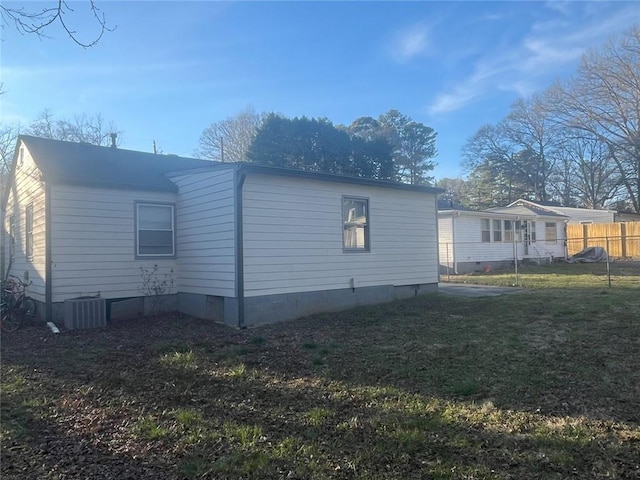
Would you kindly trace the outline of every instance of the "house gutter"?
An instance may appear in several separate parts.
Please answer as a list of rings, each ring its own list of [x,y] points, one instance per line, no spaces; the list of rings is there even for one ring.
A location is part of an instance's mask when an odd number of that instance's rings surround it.
[[[45,182],[45,322],[52,322],[52,263],[52,218],[51,214],[52,210],[51,205],[51,185],[49,182]]]
[[[236,232],[235,239],[235,246],[236,296],[238,303],[238,328],[245,328],[245,313],[244,290],[244,262],[243,239],[243,197],[242,190],[246,177],[246,173],[241,170],[242,166],[238,166],[234,172],[235,182],[235,228]]]

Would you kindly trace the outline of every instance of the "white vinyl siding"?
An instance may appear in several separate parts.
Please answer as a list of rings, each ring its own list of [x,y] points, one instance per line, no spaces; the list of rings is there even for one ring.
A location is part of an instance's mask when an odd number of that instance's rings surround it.
[[[450,216],[441,213],[439,220],[440,231],[439,238],[441,264],[444,257],[443,247],[446,242],[454,242],[450,239],[455,238],[455,244],[449,244],[450,251],[449,257],[455,259],[455,263],[501,261],[513,259],[514,248],[512,240],[507,240],[506,229],[502,242],[482,242],[477,233],[484,230],[488,221],[490,225],[493,219],[482,218],[479,214],[470,213],[457,213]],[[563,242],[559,241],[554,244],[532,243],[529,247],[529,254],[524,256],[524,246],[522,240],[525,220],[517,220],[513,217],[509,220],[501,220],[503,225],[515,227],[516,248],[519,259],[525,258],[547,257],[551,256],[558,257],[564,257],[564,249]],[[538,236],[535,230],[537,225],[543,226],[543,223],[530,220],[526,220],[529,229],[534,238]],[[562,230],[558,230],[558,235],[562,235]]]
[[[437,282],[437,232],[434,194],[305,179],[249,174],[243,188],[245,293],[247,297],[262,295],[351,288],[352,277],[356,288],[380,285],[408,285]],[[368,198],[371,215],[370,233],[371,239],[370,252],[365,255],[344,255],[343,250],[342,197]]]
[[[34,252],[33,251],[34,246],[33,241],[33,204],[29,204],[25,209],[25,253],[27,261],[32,261]]]
[[[234,171],[230,168],[210,172],[187,174],[177,174],[170,179],[179,186],[178,202],[176,206],[177,230],[177,246],[178,266],[180,273],[181,291],[187,293],[235,297],[235,229],[234,188]]]
[[[44,184],[40,179],[42,174],[33,161],[29,151],[21,144],[18,162],[16,166],[14,183],[10,187],[6,214],[4,218],[6,224],[2,231],[9,233],[13,218],[13,233],[14,241],[12,245],[10,238],[5,238],[5,251],[4,268],[11,264],[11,274],[24,279],[25,271],[32,283],[27,290],[28,295],[41,302],[45,302],[45,245],[46,241],[45,228],[45,191]],[[31,229],[27,232],[27,207],[30,207]],[[27,258],[27,244],[31,255]],[[13,247],[13,259],[9,259]]]
[[[513,257],[513,247],[510,243],[506,243],[502,241],[483,242],[478,239],[478,231],[485,231],[485,227],[489,226],[493,226],[494,220],[476,216],[462,214],[455,217],[455,244],[454,249],[456,263],[467,262],[499,261]],[[491,240],[493,240],[494,229],[489,232]],[[495,220],[496,221],[502,223],[502,220]]]
[[[9,261],[13,261],[15,257],[16,233],[17,232],[16,225],[16,216],[12,214],[9,218],[9,236],[8,240],[9,246]]]
[[[141,267],[150,268],[158,264],[158,273],[161,277],[173,270],[175,290],[179,286],[175,258],[136,259],[135,218],[135,206],[137,202],[158,203],[174,203],[177,195],[167,192],[116,190],[64,185],[51,185],[52,219],[52,281],[53,303],[79,296],[100,293],[103,298],[119,298],[141,296]]]
[[[453,235],[452,227],[454,222],[452,217],[439,217],[438,220],[439,253],[439,260],[441,265],[447,265],[451,266],[454,258]]]

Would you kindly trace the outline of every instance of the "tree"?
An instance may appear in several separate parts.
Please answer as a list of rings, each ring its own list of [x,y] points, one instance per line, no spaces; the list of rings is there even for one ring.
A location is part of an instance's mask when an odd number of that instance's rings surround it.
[[[514,143],[509,135],[504,121],[496,125],[484,125],[468,140],[463,148],[463,165],[470,174],[473,185],[472,190],[476,192],[491,192],[496,195],[496,199],[486,199],[484,195],[477,194],[473,195],[479,208],[488,205],[495,206],[506,203],[510,203],[521,197],[529,197],[532,190],[530,183],[530,169],[528,164],[532,157],[531,152]],[[487,182],[492,185],[481,185],[482,182]]]
[[[272,113],[267,116],[250,147],[247,156],[250,161],[273,166],[331,173],[337,173],[348,167],[348,158],[350,151],[349,138],[346,132],[336,129],[328,120],[303,117],[290,119]]]
[[[473,201],[470,195],[468,182],[459,178],[443,178],[434,183],[438,188],[442,188],[446,191],[438,197],[440,201],[447,203],[451,208],[456,208],[461,206],[470,208],[474,206]]]
[[[558,133],[549,118],[544,100],[545,97],[534,95],[528,99],[518,99],[511,107],[511,111],[503,123],[504,133],[518,150],[527,152],[527,156],[519,159],[528,161],[526,167],[533,199],[539,201],[547,201],[548,178],[555,164],[554,150],[557,145]]]
[[[84,48],[92,47],[100,41],[106,31],[111,31],[115,28],[108,27],[105,16],[96,5],[94,0],[88,1],[88,6],[92,15],[97,23],[99,31],[91,40],[81,40],[76,30],[69,24],[68,16],[74,11],[65,0],[58,0],[39,10],[22,7],[11,7],[0,4],[0,16],[5,24],[13,24],[20,34],[33,34],[39,37],[46,37],[48,28],[55,24],[59,24],[71,40],[78,45]]]
[[[4,125],[0,124],[0,192],[6,192],[7,190],[10,171],[17,139],[20,129],[20,127],[16,125]],[[0,199],[2,199],[2,195],[0,195]]]
[[[549,178],[553,198],[565,206],[578,206],[595,209],[603,208],[616,198],[620,190],[620,179],[616,166],[611,157],[607,145],[601,142],[594,136],[582,131],[565,129],[561,134],[556,165]]]
[[[200,148],[195,152],[196,157],[223,162],[237,162],[246,161],[249,148],[255,137],[257,132],[265,117],[262,113],[258,114],[251,108],[247,108],[235,116],[213,123],[202,132],[200,139]]]
[[[389,128],[381,125],[379,121],[371,117],[360,117],[352,122],[351,126],[345,127],[339,127],[350,135],[353,146],[354,162],[361,164],[364,161],[368,162],[372,169],[371,174],[361,176],[389,180],[397,180],[397,168],[393,160],[394,146],[394,132]]]
[[[609,156],[616,166],[621,184],[625,191],[634,211],[640,213],[640,26],[636,26],[625,35],[611,40],[601,50],[593,50],[584,56],[576,76],[564,85],[558,82],[546,92],[554,107],[553,111],[561,125],[566,128],[578,130],[587,133],[606,145]]]
[[[121,132],[117,128],[113,122],[106,123],[100,114],[89,117],[85,114],[75,117],[71,120],[56,120],[50,111],[46,110],[27,128],[27,133],[36,136],[66,141],[90,143],[95,145],[106,146],[111,145],[111,134],[117,134],[117,145],[121,140]]]
[[[435,168],[436,164],[432,159],[437,155],[435,142],[437,134],[432,128],[415,121],[396,110],[392,110],[380,116],[377,121],[386,136],[394,148],[393,157],[400,181],[415,184],[429,183],[432,179],[426,175]]]
[[[382,179],[392,179],[394,173],[391,155],[392,146],[379,137],[369,140],[355,136],[350,136],[346,130],[337,128],[327,119],[316,119],[304,117],[290,119],[273,113],[267,116],[258,131],[247,153],[248,161],[267,165],[313,171]]]

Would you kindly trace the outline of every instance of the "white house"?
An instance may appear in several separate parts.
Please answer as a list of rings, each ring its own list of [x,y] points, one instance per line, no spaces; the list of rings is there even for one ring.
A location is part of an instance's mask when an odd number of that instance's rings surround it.
[[[439,248],[439,259],[441,272],[461,274],[507,267],[514,264],[514,258],[519,261],[546,262],[565,257],[565,216],[548,212],[532,212],[514,208],[508,213],[499,212],[494,210],[478,211],[451,208],[438,210]]]
[[[40,303],[46,320],[61,320],[64,300],[98,294],[114,307],[142,296],[141,269],[157,268],[157,280],[172,279],[167,290],[179,311],[241,327],[366,304],[379,303],[437,289],[438,271],[436,197],[441,190],[422,186],[248,164],[223,164],[201,160],[20,136],[14,160],[10,189],[2,195],[5,218],[2,234],[3,272],[28,277],[33,283],[28,293]]]

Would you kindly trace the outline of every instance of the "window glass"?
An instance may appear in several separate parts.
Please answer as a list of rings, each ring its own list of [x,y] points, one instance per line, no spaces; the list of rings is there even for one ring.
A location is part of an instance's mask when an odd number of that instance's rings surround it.
[[[493,241],[496,242],[501,242],[502,240],[502,221],[500,220],[493,220]]]
[[[515,227],[516,241],[518,242],[522,242],[522,224],[520,220],[517,220],[515,223]]]
[[[536,234],[536,223],[535,221],[531,221],[530,223],[529,221],[529,232],[530,242],[532,243],[536,242],[537,235]]]
[[[347,250],[369,251],[369,228],[368,205],[368,199],[343,197],[342,202],[343,238],[343,248]]]
[[[174,209],[173,205],[165,205],[137,204],[137,255],[142,256],[173,256],[175,253],[174,241],[175,237],[174,232]]]
[[[504,220],[504,241],[507,242],[513,242],[513,221],[509,220]]]
[[[555,243],[557,240],[557,232],[556,223],[554,222],[546,222],[545,225],[545,239],[547,242],[551,242]]]
[[[490,220],[488,219],[481,219],[481,236],[482,242],[490,242],[491,240]]]

